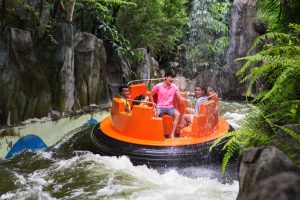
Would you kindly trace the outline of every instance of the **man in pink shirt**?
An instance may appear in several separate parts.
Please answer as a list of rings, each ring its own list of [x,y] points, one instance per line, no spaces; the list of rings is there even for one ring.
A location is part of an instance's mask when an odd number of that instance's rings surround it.
[[[164,82],[158,84],[153,87],[151,94],[151,100],[153,103],[153,97],[156,93],[158,95],[157,102],[157,116],[169,115],[174,116],[173,128],[171,133],[170,136],[173,137],[178,123],[179,121],[180,114],[175,108],[173,104],[174,97],[175,95],[181,100],[179,101],[184,101],[189,102],[189,100],[182,97],[180,94],[179,90],[176,85],[173,84],[175,76],[175,74],[171,71],[167,71],[164,76],[165,79]]]

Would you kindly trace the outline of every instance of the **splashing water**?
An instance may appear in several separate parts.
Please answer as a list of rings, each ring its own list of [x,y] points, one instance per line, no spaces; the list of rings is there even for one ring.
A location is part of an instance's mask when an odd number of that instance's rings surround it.
[[[109,157],[93,154],[86,149],[89,143],[89,137],[92,127],[91,125],[85,125],[72,131],[52,147],[46,150],[35,153],[29,152],[24,152],[9,160],[0,160],[0,199],[92,199],[141,199],[145,200],[164,199],[200,199],[204,200],[235,199],[239,189],[237,180],[225,181],[221,177],[219,166],[211,166],[193,167],[178,169],[174,168],[156,169],[151,169],[145,166],[134,166],[127,157]],[[221,102],[221,112],[229,116],[233,116],[236,114],[242,115],[247,109],[244,105],[233,103]],[[238,125],[237,118],[232,117],[232,121]]]

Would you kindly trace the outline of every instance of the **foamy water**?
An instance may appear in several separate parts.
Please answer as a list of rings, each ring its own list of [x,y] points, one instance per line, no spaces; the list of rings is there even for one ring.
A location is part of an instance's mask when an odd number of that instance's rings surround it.
[[[84,150],[84,146],[88,143],[89,137],[92,127],[85,126],[81,128],[74,130],[64,137],[54,146],[45,151],[35,153],[25,152],[17,156],[10,160],[4,160],[0,161],[0,199],[93,199],[119,199],[125,200],[129,199],[154,200],[170,200],[175,199],[196,200],[229,200],[236,199],[239,188],[237,180],[232,179],[232,175],[227,173],[229,180],[223,178],[220,170],[220,166],[209,166],[182,168],[180,169],[175,168],[151,169],[145,166],[134,166],[127,157],[111,157],[101,156]],[[248,110],[247,106],[235,103],[225,102],[220,102],[221,113],[231,124],[234,128],[238,128],[239,121],[244,117]],[[231,170],[236,173],[236,169]]]
[[[220,102],[220,112],[221,114],[225,119],[234,129],[238,129],[241,128],[240,123],[243,118],[244,120],[245,115],[250,111],[250,106],[249,108],[246,104],[242,104],[235,102]]]
[[[238,182],[235,181],[231,184],[225,184],[221,183],[216,179],[209,178],[209,174],[205,177],[201,176],[192,178],[179,174],[174,168],[161,173],[154,169],[150,169],[145,166],[133,166],[128,157],[104,157],[87,152],[65,160],[53,160],[53,164],[47,167],[25,175],[21,175],[15,172],[13,173],[15,184],[19,186],[16,190],[3,194],[0,199],[24,199],[37,197],[40,199],[80,199],[154,199],[208,199],[212,200],[217,199],[235,199],[238,191]],[[42,154],[36,156],[42,156],[42,159],[49,159],[49,154]],[[211,172],[203,168],[204,172],[209,173]]]

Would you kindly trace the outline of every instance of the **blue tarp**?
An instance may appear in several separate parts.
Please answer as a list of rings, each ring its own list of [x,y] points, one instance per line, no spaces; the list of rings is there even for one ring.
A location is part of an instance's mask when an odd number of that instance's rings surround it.
[[[40,137],[37,136],[33,134],[29,134],[20,139],[13,145],[11,149],[6,156],[5,159],[8,159],[19,153],[23,151],[30,151],[35,152],[39,150],[47,148],[47,146]]]

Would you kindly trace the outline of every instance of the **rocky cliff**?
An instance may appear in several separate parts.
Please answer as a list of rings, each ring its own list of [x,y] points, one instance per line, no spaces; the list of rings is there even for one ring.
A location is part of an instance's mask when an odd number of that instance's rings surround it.
[[[246,85],[241,83],[236,75],[237,70],[243,65],[244,61],[239,61],[235,60],[248,55],[254,52],[248,52],[249,48],[257,36],[264,33],[266,29],[264,23],[256,19],[256,0],[234,0],[232,6],[231,10],[230,41],[228,50],[226,58],[226,65],[217,69],[210,69],[206,70],[199,75],[196,79],[196,83],[209,86],[216,90],[220,96],[222,96],[228,99],[236,99],[244,96],[245,89]]]
[[[46,116],[51,106],[51,96],[50,87],[42,68],[37,61],[37,59],[33,51],[33,46],[30,34],[31,33],[16,29],[10,29],[9,33],[0,38],[0,89],[1,93],[0,100],[0,118],[1,124],[5,124],[10,125],[27,118],[35,117],[41,117]]]
[[[47,116],[55,115],[55,117],[71,114],[71,115],[90,108],[91,106],[101,108],[110,106],[110,99],[118,93],[118,87],[131,79],[131,71],[129,61],[123,56],[117,54],[110,44],[105,42],[93,35],[88,33],[75,33],[73,29],[73,25],[67,22],[62,22],[57,25],[51,34],[51,37],[47,36],[40,40],[34,43],[29,32],[23,30],[11,28],[5,33],[1,33],[0,44],[0,126],[16,124],[26,119],[36,117],[41,118]],[[146,70],[145,63],[142,62],[137,65],[137,72],[139,77],[149,77],[150,70]],[[143,54],[143,60],[148,62],[151,59],[147,53]]]

